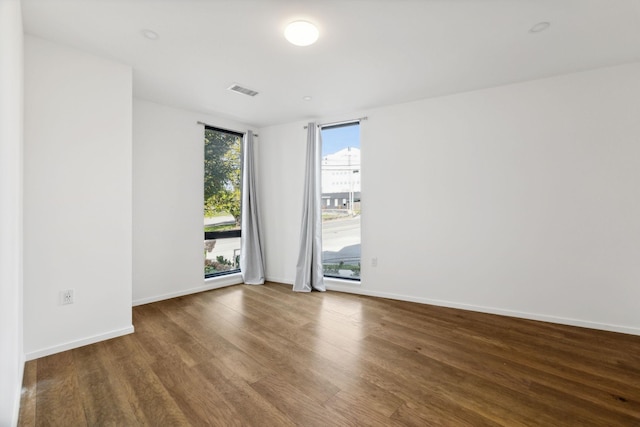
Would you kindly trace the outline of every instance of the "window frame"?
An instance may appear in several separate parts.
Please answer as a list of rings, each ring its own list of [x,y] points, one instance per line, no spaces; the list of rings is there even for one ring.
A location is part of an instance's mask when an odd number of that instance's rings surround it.
[[[327,279],[335,279],[352,283],[357,284],[361,283],[361,269],[359,275],[356,277],[341,276],[336,274],[326,273],[324,267],[324,258],[323,261],[323,277]],[[352,120],[354,121],[343,122],[335,124],[322,125],[318,126],[320,135],[323,130],[327,130],[352,126],[361,126],[361,120]],[[336,209],[339,205],[338,198],[334,198],[334,206]],[[362,229],[360,225],[360,245],[362,249]],[[360,268],[362,268],[362,252],[360,252]],[[321,203],[320,209],[322,215],[322,211],[325,206]],[[361,164],[358,171],[359,175],[361,171]],[[347,175],[348,171],[343,171],[344,175]],[[321,194],[325,194],[323,191],[321,184]],[[324,252],[324,240],[323,245],[322,252]],[[357,148],[361,151],[361,145]],[[323,166],[321,164],[321,176]],[[329,204],[325,207],[330,208]],[[359,137],[359,146],[361,141]],[[338,173],[336,176],[342,175]],[[332,199],[328,199],[329,203]],[[352,179],[352,174],[349,178]]]
[[[232,135],[240,138],[240,206],[242,206],[242,201],[243,185],[242,181],[244,156],[244,133],[216,127],[208,125],[204,125],[204,131],[212,131]],[[240,220],[240,228],[238,229],[222,231],[204,231],[204,241],[231,238],[241,238],[242,230],[242,220]],[[219,271],[212,273],[204,273],[204,280],[216,277],[231,275],[240,273],[240,267],[231,270],[223,271]],[[206,157],[202,160],[206,161]],[[203,202],[207,202],[204,199]],[[240,252],[242,249],[240,246]]]

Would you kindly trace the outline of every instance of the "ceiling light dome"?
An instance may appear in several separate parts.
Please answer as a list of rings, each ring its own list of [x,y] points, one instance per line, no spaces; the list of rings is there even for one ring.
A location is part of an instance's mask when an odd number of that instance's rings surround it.
[[[316,42],[319,36],[319,31],[312,23],[305,21],[295,21],[286,26],[284,34],[285,38],[291,43],[297,46],[307,46]]]

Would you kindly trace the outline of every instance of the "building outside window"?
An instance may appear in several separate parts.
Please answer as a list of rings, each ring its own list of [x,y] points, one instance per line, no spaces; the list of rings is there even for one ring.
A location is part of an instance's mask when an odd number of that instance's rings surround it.
[[[361,250],[361,230],[360,226],[361,202],[360,174],[361,170],[359,122],[343,125],[323,127],[321,131],[322,135],[322,213],[323,267],[325,276],[354,280],[360,280]]]

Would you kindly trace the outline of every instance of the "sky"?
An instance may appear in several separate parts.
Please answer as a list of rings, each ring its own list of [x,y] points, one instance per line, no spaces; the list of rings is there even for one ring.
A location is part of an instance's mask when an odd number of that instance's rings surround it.
[[[358,123],[354,125],[331,128],[322,130],[322,155],[323,157],[329,154],[332,154],[346,147],[353,147],[360,148],[360,127]]]

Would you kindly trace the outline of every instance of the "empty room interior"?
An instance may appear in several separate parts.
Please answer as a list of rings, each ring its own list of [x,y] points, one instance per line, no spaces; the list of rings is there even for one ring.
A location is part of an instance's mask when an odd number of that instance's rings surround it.
[[[640,0],[607,0],[0,0],[0,426],[191,425],[640,426]]]

